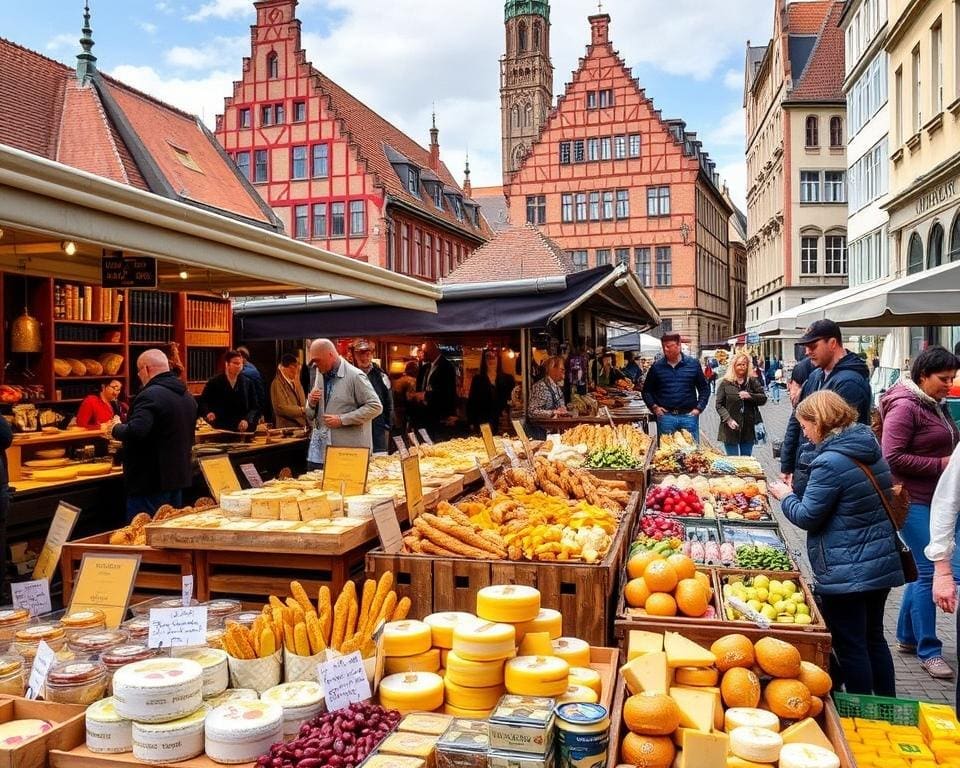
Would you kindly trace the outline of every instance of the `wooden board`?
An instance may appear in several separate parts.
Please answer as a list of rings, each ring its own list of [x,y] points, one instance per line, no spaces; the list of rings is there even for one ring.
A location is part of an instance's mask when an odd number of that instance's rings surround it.
[[[69,751],[57,750],[51,750],[49,757],[49,764],[51,768],[128,768],[132,766],[141,767],[145,764],[134,758],[132,753],[108,754],[99,754],[91,752],[84,744]],[[150,763],[155,768],[219,768],[220,764],[216,763],[205,755],[193,759],[171,763]],[[249,763],[235,764],[237,768],[251,768],[256,765],[254,761]]]
[[[611,648],[591,646],[589,666],[600,674],[601,680],[601,689],[600,702],[607,710],[609,714],[612,710],[619,667],[619,651],[615,648]]]
[[[85,707],[81,706],[29,700],[21,697],[2,695],[0,699],[0,722],[23,719],[38,719],[50,722],[54,727],[46,733],[33,738],[14,748],[0,750],[0,768],[45,768],[48,764],[48,752],[52,749],[72,749],[85,742]]]

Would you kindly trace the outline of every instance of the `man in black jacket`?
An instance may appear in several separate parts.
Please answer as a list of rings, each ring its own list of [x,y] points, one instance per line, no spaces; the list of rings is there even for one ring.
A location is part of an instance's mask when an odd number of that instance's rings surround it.
[[[209,423],[216,428],[229,431],[245,432],[255,430],[261,416],[254,384],[243,371],[244,359],[240,351],[230,350],[224,355],[224,372],[213,377],[207,381],[199,399],[200,412]]]
[[[128,521],[141,511],[153,514],[164,504],[182,507],[182,491],[192,485],[193,476],[191,450],[194,440],[198,406],[183,381],[170,372],[167,356],[160,349],[149,349],[141,354],[137,361],[137,374],[143,386],[134,399],[126,423],[113,425],[111,435],[124,445],[124,476],[127,494],[127,515]]]
[[[383,370],[373,362],[374,347],[368,339],[359,339],[352,346],[356,366],[365,374],[379,397],[383,410],[372,422],[373,451],[386,453],[388,449],[390,426],[392,422],[392,397],[391,386],[389,378]]]
[[[442,353],[437,343],[431,340],[424,345],[424,362],[418,374],[417,391],[410,398],[421,405],[416,410],[416,426],[427,428],[433,439],[443,439],[452,436],[452,429],[456,422],[457,402],[457,379],[455,367]]]

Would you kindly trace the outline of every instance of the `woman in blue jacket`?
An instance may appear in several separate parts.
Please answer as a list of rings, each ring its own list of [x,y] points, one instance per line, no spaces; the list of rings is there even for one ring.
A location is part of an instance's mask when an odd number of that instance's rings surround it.
[[[905,584],[894,529],[872,483],[859,461],[868,467],[885,493],[891,489],[891,473],[870,427],[857,423],[857,413],[840,395],[825,389],[809,396],[797,406],[796,415],[804,434],[813,444],[809,457],[810,476],[801,499],[782,481],[770,484],[770,492],[779,500],[787,520],[807,532],[807,551],[816,582],[816,592],[839,662],[842,681],[848,693],[895,696],[895,672],[891,653],[884,636],[884,607],[891,588]]]

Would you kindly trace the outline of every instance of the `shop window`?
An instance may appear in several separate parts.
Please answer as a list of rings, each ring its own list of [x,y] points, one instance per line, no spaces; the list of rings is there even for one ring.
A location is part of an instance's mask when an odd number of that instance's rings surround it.
[[[816,115],[811,115],[806,118],[805,125],[805,143],[806,147],[813,148],[819,147],[819,119]]]
[[[907,274],[913,274],[922,271],[924,262],[923,255],[923,246],[919,234],[913,233],[910,239],[909,244],[907,270]]]
[[[939,223],[935,223],[931,229],[929,240],[927,256],[927,268],[932,268],[943,264],[943,250],[944,232],[942,227]]]

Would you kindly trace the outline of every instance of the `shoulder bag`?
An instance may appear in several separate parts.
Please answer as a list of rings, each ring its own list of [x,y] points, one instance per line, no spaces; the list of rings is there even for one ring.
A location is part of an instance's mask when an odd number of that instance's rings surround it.
[[[879,484],[872,470],[863,462],[853,459],[854,463],[859,466],[871,482],[879,497],[889,519],[894,529],[894,541],[900,560],[906,583],[914,583],[918,577],[917,567],[911,549],[903,540],[898,532],[906,518],[906,513],[901,516],[899,524],[896,515],[897,509],[888,499]],[[895,498],[907,499],[905,507],[909,504],[906,491],[901,488],[902,493],[901,497],[896,497],[898,485],[894,489]]]

